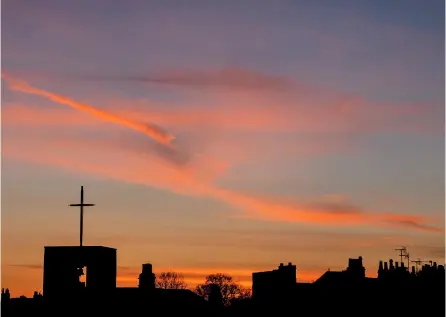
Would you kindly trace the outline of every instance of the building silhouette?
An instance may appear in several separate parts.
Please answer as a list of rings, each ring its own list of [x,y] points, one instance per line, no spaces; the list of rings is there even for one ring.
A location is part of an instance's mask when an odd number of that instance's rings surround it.
[[[156,288],[152,263],[144,263],[138,278],[138,287],[117,287],[117,250],[111,247],[99,246],[85,246],[80,235],[80,246],[44,246],[43,294],[34,291],[33,298],[11,298],[9,289],[1,289],[1,308],[2,316],[49,316],[82,315],[114,316],[159,315],[160,309],[165,315],[224,316],[251,316],[262,315],[267,312],[274,316],[284,313],[293,316],[303,315],[322,316],[329,314],[340,314],[344,316],[405,315],[411,316],[422,315],[445,316],[445,266],[433,262],[417,267],[407,267],[403,261],[397,263],[393,259],[379,262],[376,278],[367,277],[362,257],[348,259],[347,267],[341,271],[328,270],[312,283],[297,283],[297,267],[290,262],[286,265],[280,263],[278,267],[270,271],[252,273],[252,298],[244,298],[229,306],[223,305],[222,290],[218,285],[209,285],[210,293],[207,300],[188,289],[166,289]],[[73,204],[83,207],[83,189],[81,195],[81,204]],[[418,264],[424,261],[413,261]]]
[[[376,278],[367,277],[362,257],[350,258],[346,269],[341,271],[328,270],[312,283],[297,283],[296,278],[296,266],[290,263],[286,265],[280,264],[277,269],[270,271],[253,273],[252,288],[254,305],[251,309],[259,312],[264,310],[287,311],[298,305],[302,307],[312,307],[314,315],[331,313],[335,311],[354,316],[358,314],[358,307],[368,307],[368,314],[380,314],[384,308],[387,313],[391,312],[396,314],[422,312],[434,312],[444,315],[445,297],[445,267],[434,263],[430,265],[424,265],[417,273],[413,267],[410,271],[403,262],[396,262],[391,259],[388,263],[380,261]]]
[[[44,251],[43,294],[47,300],[59,300],[59,296],[73,296],[80,292],[87,290],[92,293],[102,294],[106,293],[110,294],[116,287],[117,263],[117,254],[116,249],[102,246],[45,246]],[[85,282],[81,281],[82,276],[85,276]]]
[[[252,273],[252,294],[253,298],[257,298],[266,299],[274,297],[282,297],[289,293],[294,291],[296,283],[296,266],[290,262],[287,266],[282,263],[281,262],[278,268],[270,271],[258,272]]]

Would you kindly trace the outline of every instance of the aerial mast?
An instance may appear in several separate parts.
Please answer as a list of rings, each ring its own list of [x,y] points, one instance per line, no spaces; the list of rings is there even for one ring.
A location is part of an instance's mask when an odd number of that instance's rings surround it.
[[[404,256],[407,260],[408,261],[407,264],[407,269],[409,273],[410,271],[410,256],[409,251],[408,253],[406,249],[406,254]]]
[[[419,264],[421,266],[422,263],[426,263],[431,261],[427,261],[421,260],[419,257],[417,260],[413,261],[410,262],[415,263],[416,269],[417,274],[419,272],[418,268]]]
[[[399,256],[400,256],[401,263],[403,263],[403,257],[406,258],[409,256],[407,252],[407,248],[404,246],[403,246],[400,248],[395,249],[395,251],[399,251],[400,252]]]

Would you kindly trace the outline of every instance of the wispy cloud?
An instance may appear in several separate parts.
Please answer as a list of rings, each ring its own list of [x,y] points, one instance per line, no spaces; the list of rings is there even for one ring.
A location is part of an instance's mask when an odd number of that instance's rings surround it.
[[[21,268],[34,270],[39,270],[43,269],[43,265],[39,264],[10,264],[6,266]]]
[[[292,81],[287,78],[279,76],[275,76],[241,68],[226,68],[203,71],[179,70],[175,70],[155,72],[151,74],[137,75],[133,74],[129,75],[123,74],[118,75],[80,76],[73,77],[83,80],[104,81],[114,81],[137,82],[152,84],[157,84],[189,87],[194,88],[217,88],[243,90],[285,90],[293,87]]]
[[[216,161],[207,156],[195,155],[191,163],[182,169],[172,168],[172,164],[166,164],[165,159],[151,164],[151,170],[147,169],[147,157],[125,158],[128,163],[126,169],[117,169],[112,161],[104,161],[97,164],[57,154],[48,149],[55,145],[50,142],[46,146],[47,150],[35,153],[31,159],[40,163],[52,164],[89,173],[93,173],[125,181],[134,182],[166,189],[178,193],[212,197],[227,203],[243,211],[242,216],[271,221],[297,222],[328,225],[354,225],[365,224],[374,226],[389,225],[403,226],[414,229],[443,232],[443,229],[432,226],[427,223],[428,219],[406,215],[395,215],[391,212],[381,211],[365,211],[345,201],[317,201],[310,203],[285,204],[281,201],[268,200],[261,197],[252,196],[218,187],[214,185],[215,176],[225,169],[219,156]],[[12,89],[45,97],[57,103],[67,105],[86,112],[101,120],[112,122],[153,138],[161,144],[170,145],[171,136],[153,126],[149,127],[132,119],[124,119],[119,115],[111,115],[98,110],[94,107],[82,104],[63,96],[35,88],[26,83],[6,77]],[[314,114],[331,109],[332,113],[345,113],[345,118],[339,122],[348,122],[351,118],[352,114],[363,111],[365,104],[358,101],[353,107],[349,104],[336,104],[322,110],[315,110]],[[177,147],[173,144],[173,150],[156,145],[146,149],[154,151],[171,162],[175,162],[179,165],[188,158],[177,155]],[[19,158],[30,158],[19,149],[17,143],[4,146],[4,154]],[[102,158],[115,156],[116,150],[122,149],[122,144],[115,144],[115,150],[112,143],[108,148],[109,154],[102,153]],[[145,143],[135,142],[129,146],[144,151]],[[88,144],[88,140],[82,140],[82,147],[90,146],[97,149],[97,145]],[[64,152],[67,153],[69,144],[64,144]],[[204,170],[202,165],[212,167]],[[207,130],[202,130],[201,134],[206,134]],[[73,149],[80,145],[72,144]],[[353,127],[358,127],[359,120]],[[44,144],[39,144],[40,149]],[[154,120],[149,122],[158,122]]]
[[[97,109],[89,105],[83,104],[63,96],[58,95],[47,91],[30,86],[27,82],[15,79],[3,73],[2,72],[2,77],[8,82],[9,86],[12,90],[16,90],[25,93],[37,95],[47,98],[57,103],[66,105],[75,109],[86,112],[93,116],[100,118],[102,120],[107,121],[124,126],[147,135],[155,140],[168,145],[174,138],[174,136],[170,135],[163,128],[151,123],[143,123],[123,118],[123,117],[114,115]]]
[[[130,120],[140,122],[149,122],[149,128],[153,128],[156,137],[168,138],[165,127],[180,130],[188,129],[195,127],[203,132],[209,133],[213,130],[237,133],[255,132],[286,133],[309,133],[364,134],[390,132],[421,133],[442,133],[442,126],[438,124],[433,125],[432,118],[438,110],[437,105],[424,103],[400,104],[368,102],[360,96],[295,85],[284,93],[276,93],[263,89],[257,92],[214,92],[209,95],[199,95],[196,100],[183,100],[181,108],[165,102],[125,100],[120,101],[110,100],[105,104],[95,108],[93,116],[102,116],[102,120],[115,122],[117,116],[122,120]],[[17,84],[10,87],[14,89],[19,89],[48,98],[53,99],[55,95],[50,96],[43,90],[35,88],[32,92],[28,83],[15,80]],[[67,121],[62,117],[72,117],[72,124],[78,124],[82,114],[59,109],[47,116],[61,117],[61,121]],[[75,108],[82,104],[58,94],[59,102]],[[34,113],[41,118],[44,114]],[[130,127],[131,123],[121,123]],[[189,76],[195,76],[193,70]],[[146,130],[144,126],[138,130]],[[105,118],[101,112],[106,112]],[[106,116],[113,113],[113,117]],[[84,112],[85,107],[80,106]],[[14,80],[11,76],[9,80]]]
[[[29,160],[39,163],[55,165],[64,168],[102,176],[128,182],[132,182],[160,188],[181,194],[197,196],[206,196],[223,201],[239,209],[242,213],[236,216],[260,219],[267,221],[298,222],[325,225],[349,226],[363,224],[375,226],[395,225],[395,219],[400,227],[406,220],[410,228],[443,232],[440,228],[432,227],[424,223],[429,220],[422,217],[371,211],[366,212],[345,202],[327,202],[325,198],[320,202],[289,204],[280,199],[267,199],[260,197],[252,196],[218,187],[212,184],[213,177],[209,178],[212,174],[201,169],[199,164],[190,166],[186,169],[173,169],[171,165],[161,160],[152,160],[150,163],[151,169],[146,168],[148,164],[147,157],[125,157],[126,169],[117,169],[114,160],[100,160],[101,157],[115,157],[121,165],[122,161],[116,156],[117,152],[109,148],[101,149],[95,144],[91,149],[89,162],[75,157],[79,148],[85,149],[89,144],[87,140],[80,145],[64,143],[64,154],[61,155],[57,147],[50,143],[45,146],[42,142],[38,143],[40,150],[33,152],[32,156],[26,153],[17,143],[4,145],[3,153],[7,157]],[[94,151],[99,154],[98,159],[93,158]],[[419,223],[420,227],[414,227],[412,222]],[[29,152],[34,150],[28,147]]]
[[[388,220],[388,222],[394,225],[404,227],[410,227],[421,230],[437,232],[442,233],[444,233],[444,229],[438,228],[431,226],[423,224],[415,220]]]
[[[345,153],[359,148],[362,143],[361,138],[384,133],[425,134],[443,134],[443,126],[435,123],[430,119],[435,115],[435,106],[428,104],[390,104],[369,102],[360,97],[295,85],[285,92],[279,93],[264,90],[253,92],[214,92],[209,95],[201,95],[195,100],[186,99],[181,101],[181,106],[167,102],[158,102],[154,100],[110,100],[94,107],[98,111],[113,115],[113,122],[118,118],[126,123],[131,122],[131,126],[139,131],[149,130],[157,138],[170,138],[175,135],[175,147],[170,146],[171,150],[159,149],[160,153],[175,152],[174,159],[183,162],[191,154],[197,153],[218,158],[226,164],[236,164],[242,161],[256,162],[273,158],[280,161],[288,157],[294,160],[332,153]],[[30,126],[63,127],[85,127],[94,128],[106,118],[93,117],[92,114],[61,107],[49,110],[39,107],[33,107],[17,104],[12,106],[3,107],[3,126],[25,124]],[[64,96],[58,95],[59,100],[80,103]],[[143,150],[148,142],[140,142]],[[137,141],[128,141],[134,148]],[[190,76],[194,76],[193,70]]]

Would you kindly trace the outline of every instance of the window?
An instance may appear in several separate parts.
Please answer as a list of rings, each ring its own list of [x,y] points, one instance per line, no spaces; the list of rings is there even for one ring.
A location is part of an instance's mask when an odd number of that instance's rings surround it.
[[[87,286],[87,267],[85,266],[80,268],[79,269],[79,282],[83,284],[85,286]]]

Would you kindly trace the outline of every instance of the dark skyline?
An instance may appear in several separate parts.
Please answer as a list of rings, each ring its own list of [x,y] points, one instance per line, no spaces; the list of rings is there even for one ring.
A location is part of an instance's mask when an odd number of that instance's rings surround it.
[[[414,257],[444,263],[444,1],[362,0],[276,1],[187,1],[142,1],[2,0],[2,75],[2,104],[2,280],[17,295],[30,293],[42,285],[42,245],[77,245],[79,238],[78,212],[66,205],[78,201],[79,186],[85,185],[85,200],[97,206],[85,210],[85,245],[109,245],[119,249],[117,284],[121,286],[136,286],[141,263],[152,262],[156,270],[182,272],[190,286],[202,282],[208,273],[227,273],[249,286],[252,272],[266,270],[288,260],[296,264],[300,281],[313,281],[328,269],[344,269],[346,258],[362,255],[367,272],[375,276],[379,261],[397,257],[394,248],[406,245]]]
[[[378,276],[374,278],[367,277],[362,257],[348,259],[347,266],[341,271],[328,270],[313,283],[296,283],[296,265],[280,263],[277,268],[267,271],[252,273],[252,292],[242,286],[230,276],[220,273],[207,275],[205,281],[193,289],[188,289],[181,274],[169,272],[157,275],[153,273],[152,263],[143,263],[137,287],[120,287],[116,286],[117,266],[117,249],[101,246],[44,246],[44,268],[43,293],[35,291],[32,298],[11,298],[10,290],[2,288],[2,316],[48,316],[59,315],[66,310],[72,313],[99,312],[106,315],[112,314],[140,315],[144,312],[168,311],[172,315],[182,313],[219,316],[255,315],[266,310],[277,313],[293,310],[309,312],[316,314],[337,313],[346,316],[355,315],[366,310],[369,315],[381,314],[384,309],[388,313],[412,314],[418,311],[427,314],[444,314],[444,288],[445,266],[432,261],[428,264],[422,261],[409,261],[410,255],[406,248],[398,248],[401,257],[400,262],[392,260],[379,262]]]

